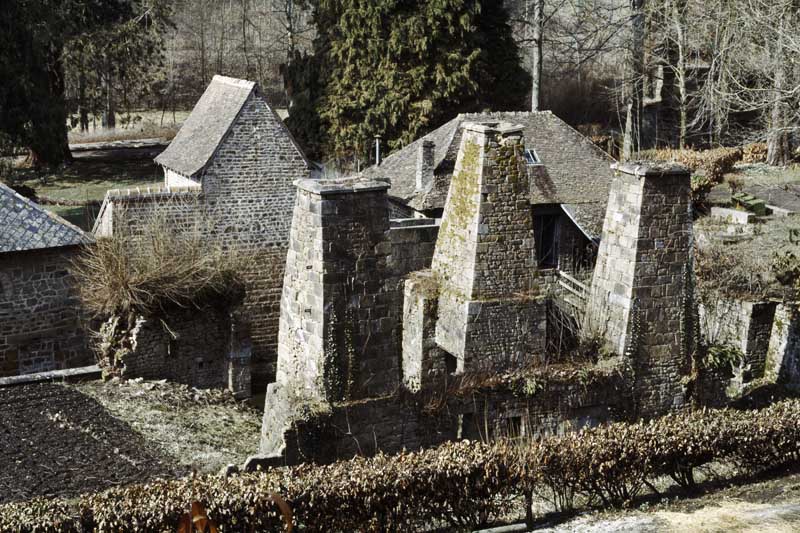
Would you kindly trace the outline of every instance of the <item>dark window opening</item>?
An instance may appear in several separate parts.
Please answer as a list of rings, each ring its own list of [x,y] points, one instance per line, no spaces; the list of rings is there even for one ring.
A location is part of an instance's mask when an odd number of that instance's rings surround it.
[[[540,268],[556,268],[558,264],[559,215],[534,215],[535,242],[537,263]]]
[[[454,374],[457,370],[457,358],[453,355],[447,352],[443,352],[445,353],[445,366],[447,374]]]
[[[517,438],[521,438],[525,436],[525,430],[522,416],[514,416],[506,418],[506,436],[513,439]]]

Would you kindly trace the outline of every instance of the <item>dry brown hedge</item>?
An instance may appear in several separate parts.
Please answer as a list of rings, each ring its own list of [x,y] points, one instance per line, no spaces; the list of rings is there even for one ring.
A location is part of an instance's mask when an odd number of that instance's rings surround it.
[[[742,148],[718,148],[709,150],[671,149],[663,149],[649,150],[642,153],[643,157],[647,159],[669,161],[680,163],[690,169],[692,173],[692,184],[693,200],[695,204],[702,204],[713,187],[722,182],[725,174],[732,171],[736,163],[742,160],[743,152]]]
[[[281,531],[282,525],[270,493],[280,493],[294,510],[295,522],[305,531],[412,531],[439,525],[472,527],[490,522],[503,510],[507,511],[509,498],[539,494],[552,500],[563,510],[574,505],[576,496],[603,506],[626,506],[641,492],[647,482],[667,475],[683,486],[693,485],[693,470],[712,461],[759,471],[797,462],[800,457],[800,400],[787,400],[758,411],[727,410],[679,412],[652,421],[632,424],[617,423],[538,441],[502,441],[490,444],[462,441],[419,452],[350,460],[324,466],[306,465],[263,473],[244,474],[225,479],[217,477],[163,481],[120,488],[80,497],[77,501],[39,500],[0,507],[0,530],[28,532],[133,531],[175,531],[181,514],[192,499],[200,500],[223,531]]]

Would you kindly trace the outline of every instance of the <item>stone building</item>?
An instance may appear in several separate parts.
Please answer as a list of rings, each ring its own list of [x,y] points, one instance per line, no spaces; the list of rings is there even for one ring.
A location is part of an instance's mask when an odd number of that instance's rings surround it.
[[[531,148],[522,124],[494,121],[460,123],[457,148],[434,249],[422,245],[429,219],[394,220],[390,183],[368,175],[340,180],[300,180],[284,283],[277,378],[266,395],[260,454],[248,461],[248,467],[306,460],[324,461],[364,453],[418,448],[457,438],[484,438],[557,433],[618,418],[656,415],[683,405],[688,371],[681,333],[690,319],[682,314],[687,276],[691,274],[690,178],[687,170],[619,166],[610,188],[599,259],[589,295],[586,324],[616,322],[604,331],[613,349],[601,360],[549,361],[547,356],[548,312],[553,285],[536,260],[536,211],[530,207],[535,188],[525,151]],[[651,327],[632,330],[629,309],[633,308]],[[396,259],[408,249],[416,251],[417,266]],[[392,235],[405,224],[403,239]],[[607,288],[621,296],[609,299]]]
[[[0,377],[87,365],[94,363],[94,357],[89,349],[75,283],[69,271],[70,264],[83,247],[93,242],[91,237],[65,220],[49,212],[0,183]]]
[[[440,127],[385,158],[380,165],[365,170],[364,175],[369,178],[390,180],[391,185],[388,194],[395,218],[421,216],[437,218],[442,215],[454,169],[465,123],[507,122],[522,126],[525,140],[525,165],[529,178],[531,210],[533,214],[537,264],[540,270],[568,272],[585,281],[591,274],[613,174],[609,167],[614,160],[586,138],[549,111],[539,112],[510,112],[461,114]]]
[[[274,378],[281,286],[295,194],[293,182],[309,176],[309,163],[280,119],[269,106],[261,90],[254,82],[215,76],[172,142],[155,160],[164,170],[164,187],[154,191],[108,191],[94,229],[96,236],[103,237],[134,233],[154,220],[163,221],[177,233],[190,231],[202,234],[208,242],[247,256],[246,297],[236,318],[240,331],[249,331],[252,345],[253,389],[260,390]]]

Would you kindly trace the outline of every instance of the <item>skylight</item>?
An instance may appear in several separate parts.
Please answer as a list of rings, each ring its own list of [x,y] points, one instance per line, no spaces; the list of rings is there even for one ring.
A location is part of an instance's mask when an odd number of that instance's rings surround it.
[[[536,165],[541,163],[540,159],[538,155],[534,149],[525,149],[524,154],[526,161],[528,165]]]

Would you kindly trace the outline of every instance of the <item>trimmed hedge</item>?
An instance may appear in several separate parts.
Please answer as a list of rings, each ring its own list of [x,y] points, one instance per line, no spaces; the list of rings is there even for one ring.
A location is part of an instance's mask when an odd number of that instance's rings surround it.
[[[223,531],[281,531],[283,526],[270,494],[277,492],[291,505],[297,523],[306,531],[406,531],[438,525],[475,526],[487,523],[509,509],[509,499],[537,494],[553,501],[559,509],[570,509],[578,496],[604,506],[618,507],[630,504],[650,481],[667,475],[683,486],[692,486],[694,469],[713,461],[756,471],[795,463],[800,457],[800,400],[787,400],[758,411],[708,410],[679,412],[649,422],[612,424],[565,435],[533,441],[501,441],[489,444],[466,441],[451,443],[421,452],[356,459],[323,466],[305,465],[262,473],[248,473],[228,478],[208,477],[157,482],[114,489],[83,496],[72,502],[42,499],[0,507],[0,531],[45,532],[108,531],[176,531],[179,519],[191,500],[200,500]]]

